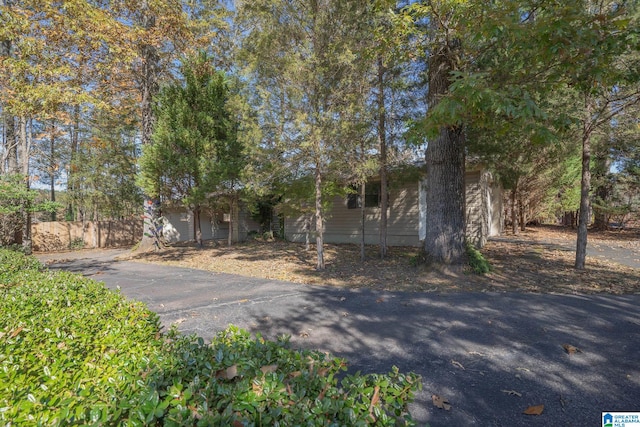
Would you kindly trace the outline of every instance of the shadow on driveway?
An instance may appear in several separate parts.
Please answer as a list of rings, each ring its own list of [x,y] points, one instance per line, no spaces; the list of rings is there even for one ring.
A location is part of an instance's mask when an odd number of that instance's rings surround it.
[[[168,266],[85,258],[52,266],[92,275],[128,297],[146,302],[150,309],[158,313],[165,327],[174,324],[184,333],[194,333],[208,340],[231,323],[272,339],[281,334],[291,335],[292,346],[327,351],[348,360],[351,371],[386,372],[394,366],[423,375],[424,389],[410,409],[419,425],[444,426],[576,426],[601,425],[601,411],[640,411],[640,295],[611,296],[553,295],[514,293],[484,293],[432,294],[338,289],[251,278]],[[432,393],[447,398],[452,404],[451,412],[438,409],[431,404]],[[529,405],[545,405],[540,417],[521,414]],[[582,351],[569,355],[563,350],[563,344],[573,345]]]

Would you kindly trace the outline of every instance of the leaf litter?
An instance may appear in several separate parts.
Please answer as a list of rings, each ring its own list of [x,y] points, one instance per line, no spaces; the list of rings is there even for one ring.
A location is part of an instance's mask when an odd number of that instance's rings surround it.
[[[128,255],[128,259],[194,268],[211,271],[280,280],[284,278],[291,283],[324,285],[345,288],[367,288],[378,290],[428,292],[533,292],[537,293],[592,294],[598,293],[625,294],[640,292],[640,270],[593,257],[587,257],[587,268],[581,272],[574,268],[574,252],[565,248],[575,246],[575,232],[561,227],[539,226],[530,228],[515,236],[508,234],[490,240],[481,252],[493,267],[493,272],[483,275],[472,274],[465,268],[440,269],[416,264],[415,260],[420,256],[421,249],[413,247],[390,247],[387,258],[380,261],[377,246],[368,246],[366,250],[367,258],[364,264],[360,261],[359,245],[325,245],[326,271],[316,271],[316,254],[314,250],[305,251],[304,244],[281,241],[265,242],[256,240],[231,246],[217,245],[209,240],[201,250],[194,243],[180,243],[157,252]],[[595,244],[600,241],[617,245],[624,244],[627,251],[640,254],[640,231],[630,230],[626,234],[590,233],[590,243]]]

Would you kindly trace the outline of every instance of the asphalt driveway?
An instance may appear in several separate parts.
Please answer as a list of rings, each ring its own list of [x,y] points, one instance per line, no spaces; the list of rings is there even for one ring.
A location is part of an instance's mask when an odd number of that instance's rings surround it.
[[[324,350],[347,359],[352,371],[387,372],[393,366],[422,375],[424,387],[410,410],[420,425],[443,426],[601,426],[601,411],[640,411],[640,295],[612,296],[464,293],[452,294],[384,292],[339,289],[259,279],[188,269],[114,260],[119,251],[87,251],[74,254],[58,254],[63,261],[50,266],[78,272],[104,282],[111,289],[119,288],[126,297],[146,302],[150,309],[158,313],[164,325],[176,324],[183,333],[196,333],[207,340],[231,323],[270,338],[289,333],[294,346]],[[453,405],[450,411],[435,408],[431,402],[431,394],[441,395]],[[542,415],[523,415],[529,405],[545,405]],[[563,348],[565,343],[582,350],[569,355]]]

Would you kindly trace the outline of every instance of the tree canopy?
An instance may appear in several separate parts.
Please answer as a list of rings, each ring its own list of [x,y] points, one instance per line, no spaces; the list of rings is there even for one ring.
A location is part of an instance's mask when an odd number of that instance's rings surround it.
[[[435,262],[462,263],[465,252],[464,168],[469,159],[489,166],[508,191],[514,232],[530,219],[564,217],[564,210],[579,212],[576,267],[583,268],[592,209],[599,227],[638,208],[633,193],[638,187],[638,105],[640,101],[639,8],[637,1],[557,1],[509,0],[490,2],[450,0],[397,2],[393,1],[277,0],[237,1],[233,6],[214,0],[137,0],[122,2],[71,0],[56,2],[1,0],[0,5],[0,105],[2,116],[2,175],[22,174],[26,185],[49,185],[52,201],[59,187],[68,194],[68,218],[113,217],[143,213],[142,192],[153,223],[158,199],[183,204],[195,213],[214,199],[231,207],[239,198],[277,201],[283,213],[296,211],[314,218],[318,269],[323,268],[323,229],[331,195],[347,193],[373,178],[380,178],[382,193],[386,192],[388,168],[397,161],[415,161],[408,147],[425,147],[428,228],[424,248]],[[387,198],[383,196],[380,230],[386,228]],[[577,199],[576,166],[580,164],[580,195]],[[386,254],[384,231],[380,235],[380,254]]]

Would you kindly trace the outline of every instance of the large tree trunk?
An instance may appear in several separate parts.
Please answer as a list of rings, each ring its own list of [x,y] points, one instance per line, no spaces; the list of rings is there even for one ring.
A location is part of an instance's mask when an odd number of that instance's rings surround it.
[[[378,137],[380,153],[380,171],[381,187],[380,191],[381,201],[380,234],[380,238],[379,242],[381,259],[385,257],[387,252],[388,192],[387,161],[386,118],[384,86],[384,66],[380,55],[378,58],[378,124]],[[362,200],[364,206],[364,197]]]
[[[142,74],[140,82],[141,98],[141,139],[143,145],[151,144],[154,122],[154,118],[152,105],[154,96],[158,93],[158,78],[159,58],[157,50],[151,43],[141,45]],[[159,249],[161,244],[159,231],[160,223],[160,201],[145,194],[143,235],[138,250],[145,251],[154,248]],[[141,26],[149,32],[156,24],[155,17],[149,9],[147,1],[144,1],[142,7],[143,12],[141,22]]]
[[[315,207],[316,229],[316,238],[317,260],[316,270],[324,270],[325,266],[323,247],[323,239],[324,223],[322,203],[322,175],[320,170],[320,166],[316,163],[315,176]]]
[[[424,247],[427,257],[436,262],[448,264],[463,263],[465,254],[465,136],[462,126],[442,126],[437,137],[429,141],[426,151],[426,215],[427,223]],[[461,43],[457,40],[442,40],[441,45],[430,53],[428,64],[428,76],[429,80],[428,97],[429,108],[434,107],[449,90],[451,71],[455,70],[455,59],[459,52]],[[436,28],[437,32],[443,28]],[[438,25],[434,20],[434,25]]]
[[[590,207],[589,200],[591,181],[591,173],[590,169],[591,153],[590,139],[591,133],[591,101],[587,99],[585,103],[586,110],[583,122],[582,143],[582,170],[581,183],[580,204],[576,248],[575,268],[581,270],[585,268],[587,245],[588,226],[590,221]]]
[[[464,137],[460,129],[450,128],[442,128],[438,138],[430,142],[426,152],[427,177],[426,206],[427,227],[425,239],[425,250],[430,259],[437,262],[448,264],[459,263],[463,261],[465,252],[465,230],[464,143]]]

